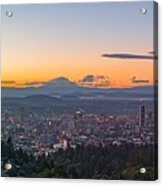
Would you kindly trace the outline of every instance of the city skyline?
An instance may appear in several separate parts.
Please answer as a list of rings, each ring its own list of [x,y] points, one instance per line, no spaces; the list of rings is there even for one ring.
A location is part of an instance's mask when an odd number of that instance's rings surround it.
[[[48,178],[118,180],[137,180],[152,181],[157,179],[158,169],[157,112],[158,108],[157,81],[157,44],[154,36],[157,31],[157,3],[150,1],[143,2],[120,2],[98,3],[71,3],[16,5],[2,5],[2,54],[1,58],[2,62],[1,117],[1,166],[2,177]]]

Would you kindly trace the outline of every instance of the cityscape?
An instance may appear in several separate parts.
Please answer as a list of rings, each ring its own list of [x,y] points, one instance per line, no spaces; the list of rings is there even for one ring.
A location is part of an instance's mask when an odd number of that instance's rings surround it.
[[[10,137],[12,138],[14,147],[16,149],[21,149],[28,152],[33,153],[37,156],[43,153],[47,155],[55,152],[59,149],[65,150],[70,147],[75,149],[77,145],[82,145],[86,146],[90,145],[99,146],[115,145],[128,144],[141,145],[154,144],[155,135],[154,131],[154,113],[151,111],[147,112],[146,105],[140,105],[137,110],[137,114],[129,115],[122,115],[96,114],[85,114],[81,110],[77,110],[74,114],[59,114],[51,113],[44,111],[42,113],[38,113],[28,112],[25,107],[21,107],[17,109],[13,108],[3,108],[2,113],[2,127],[1,131],[2,140],[6,141]]]
[[[154,45],[155,37],[154,29],[157,10],[157,5],[154,1],[147,2],[75,3],[3,5],[1,13],[2,21],[2,39],[1,44],[2,50],[1,109],[1,167],[2,177],[45,178],[80,179],[123,180],[133,180],[154,181],[158,178],[157,137],[157,83],[157,61],[158,57],[157,49]]]

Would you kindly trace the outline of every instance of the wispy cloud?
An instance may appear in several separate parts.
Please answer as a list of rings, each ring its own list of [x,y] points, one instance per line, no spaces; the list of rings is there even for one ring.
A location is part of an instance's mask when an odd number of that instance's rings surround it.
[[[47,82],[39,82],[33,81],[35,82],[26,82],[22,85],[31,86],[42,85],[46,83]]]
[[[135,84],[140,83],[149,83],[149,80],[141,78],[138,78],[134,76],[134,77],[131,78],[131,82]]]
[[[3,84],[7,84],[10,85],[11,84],[15,84],[17,82],[12,80],[8,81],[5,80],[0,82]]]
[[[22,87],[36,87],[41,86],[47,83],[45,82],[39,82],[35,81],[31,82],[19,82],[11,80],[9,81],[3,80],[5,81],[1,81],[1,82],[3,86],[12,87],[12,86],[17,87],[21,86]]]
[[[130,59],[143,60],[141,59],[150,60],[157,59],[158,57],[154,55],[150,55],[144,54],[146,55],[142,54],[138,54],[124,53],[106,53],[102,54],[102,57],[108,58],[123,59]],[[151,53],[147,53],[150,54],[154,54],[153,52],[149,52]]]
[[[15,86],[28,87],[28,88],[33,87],[39,87],[44,85],[45,84],[47,83],[45,82],[40,82],[34,81],[32,82],[19,82],[15,83]]]

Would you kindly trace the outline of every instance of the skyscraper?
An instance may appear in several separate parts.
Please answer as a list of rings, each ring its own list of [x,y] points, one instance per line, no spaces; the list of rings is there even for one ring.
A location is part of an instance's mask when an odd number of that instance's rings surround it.
[[[74,119],[75,128],[81,128],[82,126],[82,121],[83,115],[81,111],[79,110],[75,112]]]
[[[144,127],[146,124],[145,117],[146,113],[146,109],[145,105],[140,105],[139,110],[139,127]]]

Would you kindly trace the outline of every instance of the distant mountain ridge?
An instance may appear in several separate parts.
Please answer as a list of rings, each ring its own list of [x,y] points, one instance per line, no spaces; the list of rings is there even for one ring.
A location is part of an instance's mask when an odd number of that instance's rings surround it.
[[[3,88],[2,86],[2,97],[23,97],[35,95],[44,95],[57,97],[55,96],[60,95],[86,95],[84,96],[91,95],[104,95],[109,94],[116,95],[116,93],[119,97],[121,94],[122,93],[127,95],[128,94],[149,94],[153,95],[154,91],[154,87],[152,86],[145,86],[129,88],[91,88],[78,86],[78,85],[72,82],[68,79],[64,77],[59,77],[48,82],[42,86],[41,87],[33,88],[32,87],[28,88]]]

